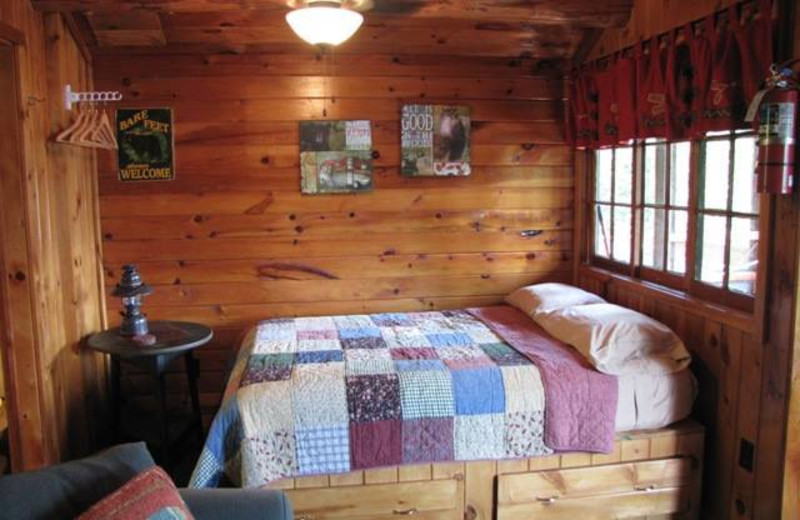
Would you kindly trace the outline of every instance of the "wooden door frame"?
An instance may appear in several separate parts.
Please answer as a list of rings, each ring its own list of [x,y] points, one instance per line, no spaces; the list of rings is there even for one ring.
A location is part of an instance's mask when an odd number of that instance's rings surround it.
[[[10,130],[15,136],[17,176],[6,176],[0,179],[0,228],[0,336],[6,346],[3,357],[5,387],[8,406],[8,422],[12,472],[31,469],[44,465],[50,460],[45,441],[47,434],[43,428],[41,402],[41,363],[37,352],[38,334],[36,323],[32,254],[30,240],[31,223],[26,207],[27,184],[23,124],[21,119]],[[23,105],[21,85],[20,47],[25,45],[24,33],[0,21],[0,47],[9,52],[11,75],[7,76],[9,83],[6,88],[13,91],[14,113],[19,114]]]

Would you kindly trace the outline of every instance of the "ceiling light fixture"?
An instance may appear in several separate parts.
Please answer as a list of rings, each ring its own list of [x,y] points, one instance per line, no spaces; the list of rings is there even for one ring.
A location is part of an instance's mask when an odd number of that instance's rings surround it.
[[[286,14],[286,20],[295,34],[305,41],[313,45],[334,46],[341,44],[352,36],[362,24],[364,19],[363,15],[355,9],[365,9],[370,7],[371,2],[356,0],[295,0],[288,3],[295,9]]]

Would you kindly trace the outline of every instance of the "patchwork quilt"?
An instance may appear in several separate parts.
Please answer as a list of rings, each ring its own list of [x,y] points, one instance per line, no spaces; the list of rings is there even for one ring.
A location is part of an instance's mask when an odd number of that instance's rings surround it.
[[[190,487],[209,487],[227,483],[246,487],[259,486],[281,478],[346,472],[362,469],[403,464],[531,457],[554,452],[544,443],[545,395],[539,368],[468,311],[452,311],[274,319],[258,324],[245,339],[232,372],[224,398],[190,482]]]

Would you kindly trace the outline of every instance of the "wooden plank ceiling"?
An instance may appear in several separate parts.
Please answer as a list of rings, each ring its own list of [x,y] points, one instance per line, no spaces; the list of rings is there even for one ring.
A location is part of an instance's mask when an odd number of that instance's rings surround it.
[[[633,0],[374,0],[374,8],[366,13],[364,25],[352,39],[339,47],[338,54],[397,54],[514,57],[533,57],[545,59],[580,59],[595,42],[603,28],[624,26],[630,15]],[[307,53],[310,48],[293,34],[285,22],[286,0],[31,0],[39,10],[72,13],[92,51],[99,54],[128,53],[162,53],[179,54],[210,53]]]

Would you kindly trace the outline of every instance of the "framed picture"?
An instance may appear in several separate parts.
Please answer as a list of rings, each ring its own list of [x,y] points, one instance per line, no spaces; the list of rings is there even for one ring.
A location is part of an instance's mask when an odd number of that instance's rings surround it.
[[[409,176],[470,176],[470,108],[466,106],[444,105],[404,105],[402,109],[401,122],[402,161],[401,172]]]
[[[153,109],[118,109],[116,113],[116,130],[118,145],[118,179],[122,182],[151,181],[167,181],[175,179],[174,156],[174,138],[172,112],[171,108],[157,108]]]
[[[300,123],[301,192],[305,194],[353,193],[371,191],[373,187],[373,173],[371,127],[370,122],[365,120],[352,121],[309,121]]]

